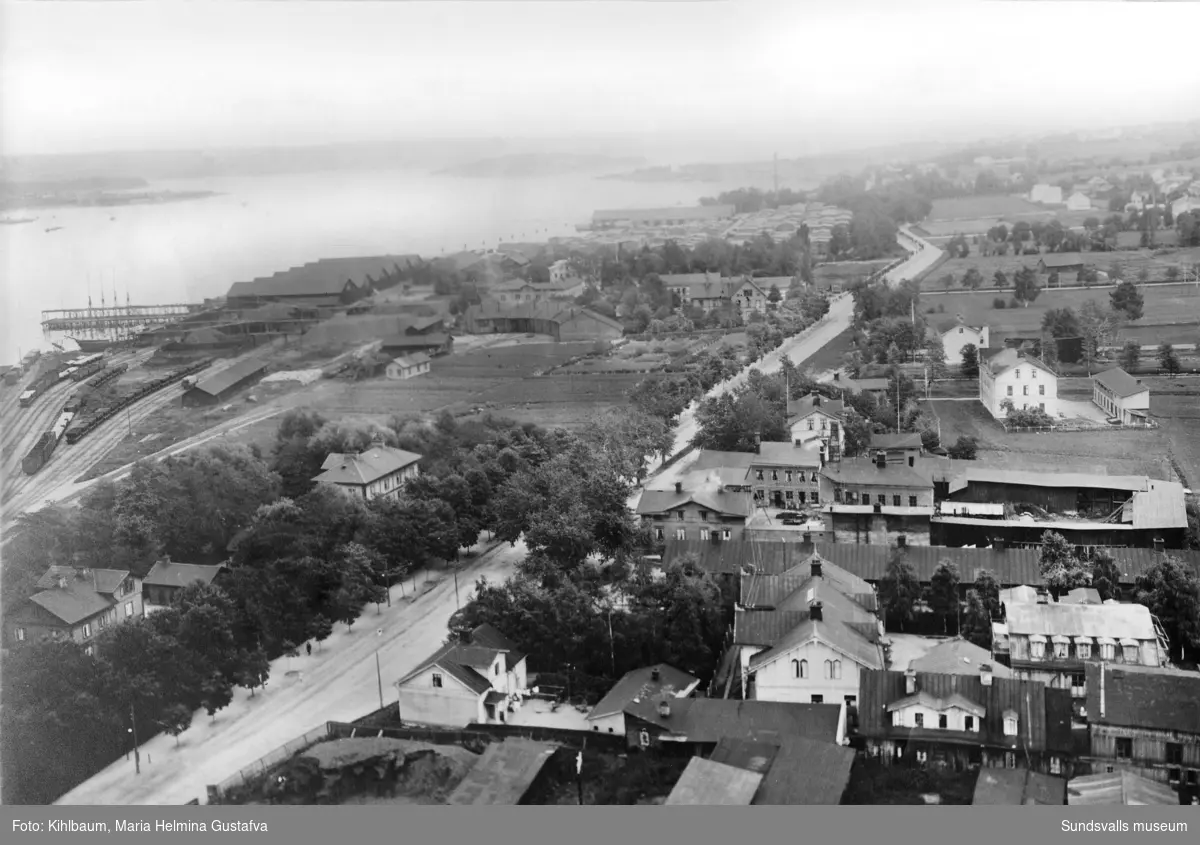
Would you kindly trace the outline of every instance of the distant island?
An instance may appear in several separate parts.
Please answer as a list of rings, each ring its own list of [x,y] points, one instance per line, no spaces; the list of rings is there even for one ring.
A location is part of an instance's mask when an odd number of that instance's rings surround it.
[[[594,154],[588,155],[530,153],[509,155],[484,159],[435,171],[433,175],[473,178],[533,178],[581,173],[593,173],[616,167],[628,167],[643,164],[645,160],[639,157],[618,157]]]
[[[205,198],[216,196],[218,192],[202,191],[140,190],[148,188],[150,183],[140,177],[91,177],[77,179],[0,182],[0,209],[25,209],[73,206],[81,207],[92,206],[102,207],[172,202]],[[6,223],[28,222],[25,220],[13,220],[5,219]]]

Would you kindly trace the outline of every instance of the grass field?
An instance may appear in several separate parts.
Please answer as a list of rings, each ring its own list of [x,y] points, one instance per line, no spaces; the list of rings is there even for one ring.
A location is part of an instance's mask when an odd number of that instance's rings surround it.
[[[1087,300],[1094,299],[1106,307],[1109,302],[1109,288],[1073,290],[1045,290],[1029,308],[994,309],[993,298],[1002,297],[1007,301],[1011,298],[1011,289],[1005,292],[983,289],[974,293],[952,293],[930,296],[922,301],[922,308],[937,307],[939,312],[951,317],[960,314],[969,325],[988,325],[991,333],[991,346],[998,347],[1003,337],[1038,335],[1044,314],[1051,309],[1069,307],[1077,312]],[[1121,338],[1139,340],[1144,347],[1164,342],[1194,343],[1200,332],[1200,290],[1194,285],[1151,285],[1145,288],[1144,317],[1121,328]]]
[[[815,283],[834,282],[846,282],[868,277],[874,272],[890,263],[892,259],[885,259],[877,261],[839,262],[821,264],[813,268],[813,276]]]
[[[1119,264],[1128,278],[1136,281],[1139,270],[1146,268],[1154,280],[1165,279],[1167,268],[1171,266],[1183,267],[1200,261],[1200,247],[1182,250],[1127,250],[1084,253],[1084,263],[1106,273],[1113,264]],[[948,273],[955,277],[952,289],[961,289],[961,281],[969,269],[976,268],[984,277],[983,289],[992,289],[994,273],[999,269],[1009,276],[1009,291],[1012,275],[1023,267],[1036,270],[1041,255],[981,256],[974,253],[966,258],[950,258],[940,265],[921,282],[924,290],[945,289],[939,282]],[[1062,280],[1064,285],[1076,285],[1074,274],[1068,272]],[[1039,278],[1042,285],[1046,284],[1048,274],[1042,274]]]

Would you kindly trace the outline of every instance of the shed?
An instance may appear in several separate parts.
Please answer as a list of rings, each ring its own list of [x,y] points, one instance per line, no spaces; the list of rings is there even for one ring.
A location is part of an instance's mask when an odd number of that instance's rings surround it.
[[[262,377],[268,369],[268,364],[258,359],[247,359],[202,379],[184,393],[181,403],[186,407],[215,405],[229,398],[239,390]]]
[[[553,745],[520,738],[510,737],[499,743],[490,744],[475,765],[446,801],[447,805],[519,805],[557,748]]]
[[[666,805],[719,805],[746,806],[750,805],[763,779],[763,774],[694,756],[665,802]]]

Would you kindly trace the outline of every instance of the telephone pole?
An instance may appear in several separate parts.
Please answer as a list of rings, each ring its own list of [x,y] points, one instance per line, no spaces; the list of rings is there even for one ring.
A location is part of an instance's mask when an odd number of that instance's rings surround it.
[[[140,752],[138,744],[136,729],[136,719],[134,705],[131,701],[130,708],[131,725],[130,732],[131,732],[134,746],[135,773],[140,775]]]

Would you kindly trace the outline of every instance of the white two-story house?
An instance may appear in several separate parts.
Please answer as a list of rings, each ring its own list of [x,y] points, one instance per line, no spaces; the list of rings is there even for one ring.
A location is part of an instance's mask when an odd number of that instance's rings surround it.
[[[528,685],[525,655],[491,625],[482,625],[472,631],[468,643],[448,643],[394,684],[398,694],[400,718],[407,723],[461,727],[471,724],[506,723],[508,714],[520,708],[527,695]]]
[[[995,419],[1003,419],[1008,415],[1004,405],[1005,400],[1010,400],[1015,409],[1037,408],[1054,417],[1060,412],[1057,392],[1058,377],[1048,365],[1031,355],[1012,349],[1005,349],[981,363],[979,375],[979,399]]]
[[[830,450],[825,459],[832,459],[843,452],[845,439],[844,428],[847,411],[845,404],[842,400],[831,400],[815,392],[788,402],[788,426],[792,442],[797,445],[808,445],[814,441],[827,441]]]
[[[313,479],[317,483],[330,484],[343,490],[358,498],[368,500],[383,496],[398,496],[402,490],[405,482],[419,474],[420,455],[374,442],[370,449],[357,454],[331,453],[322,464],[323,472]]]
[[[986,350],[989,345],[989,330],[987,326],[967,326],[960,317],[953,320],[942,321],[929,329],[930,336],[941,341],[945,354],[945,361],[948,367],[959,367],[962,363],[962,349],[969,344],[975,346],[977,350]]]

